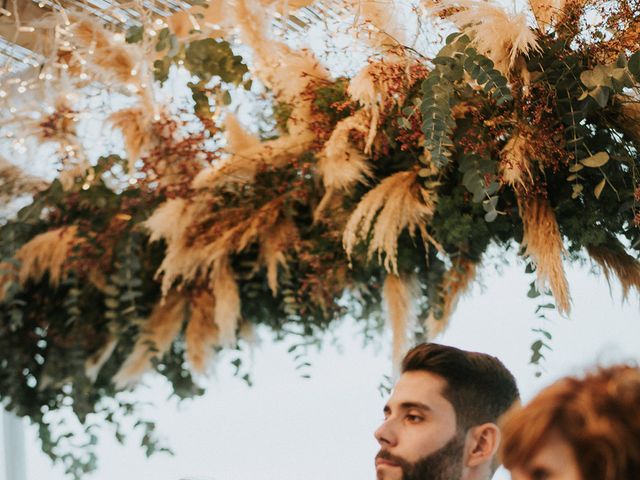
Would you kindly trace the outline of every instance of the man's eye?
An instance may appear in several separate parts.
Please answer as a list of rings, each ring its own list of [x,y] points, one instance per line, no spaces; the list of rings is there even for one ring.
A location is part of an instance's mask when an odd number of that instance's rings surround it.
[[[407,420],[412,423],[418,423],[422,421],[423,419],[423,417],[416,415],[409,414],[405,416]]]

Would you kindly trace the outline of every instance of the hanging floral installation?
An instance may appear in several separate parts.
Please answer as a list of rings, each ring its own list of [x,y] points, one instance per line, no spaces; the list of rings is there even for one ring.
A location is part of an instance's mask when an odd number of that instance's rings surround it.
[[[28,143],[45,146],[58,175],[48,182],[0,159],[1,199],[32,199],[0,228],[0,395],[8,409],[39,424],[44,450],[76,479],[96,467],[94,425],[106,421],[117,425],[122,415],[137,415],[136,406],[121,396],[151,370],[167,377],[180,399],[202,393],[192,376],[204,375],[221,352],[236,352],[233,362],[242,375],[241,356],[258,327],[291,342],[291,352],[303,363],[305,349],[318,343],[336,322],[348,315],[361,322],[365,338],[389,325],[395,362],[414,338],[432,338],[445,329],[462,294],[469,288],[488,248],[517,249],[536,278],[530,296],[550,291],[558,312],[569,315],[572,298],[563,265],[590,257],[610,281],[617,277],[625,295],[640,292],[640,3],[636,0],[533,0],[516,12],[495,3],[472,0],[432,0],[415,5],[347,0],[316,10],[344,22],[344,32],[369,55],[357,73],[342,77],[325,65],[330,59],[287,38],[287,25],[315,6],[311,1],[224,0],[188,2],[193,6],[161,17],[132,1],[136,20],[113,26],[81,11],[56,7],[22,25],[17,15],[0,10],[4,24],[15,22],[15,32],[27,32],[38,64],[0,77],[3,142],[21,150]],[[70,407],[86,428],[87,446],[78,454],[51,425],[51,413]],[[151,422],[139,421],[147,454],[159,449]],[[83,118],[98,110],[102,126],[83,129]],[[166,91],[189,89],[186,103]],[[100,137],[119,138],[97,152]]]

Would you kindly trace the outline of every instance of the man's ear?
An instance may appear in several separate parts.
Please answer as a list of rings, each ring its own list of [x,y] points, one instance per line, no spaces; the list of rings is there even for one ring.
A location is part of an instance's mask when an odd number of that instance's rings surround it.
[[[480,466],[486,463],[492,465],[494,457],[498,449],[501,437],[500,431],[496,424],[492,423],[486,423],[471,428],[467,434],[467,451],[466,466],[472,468]]]

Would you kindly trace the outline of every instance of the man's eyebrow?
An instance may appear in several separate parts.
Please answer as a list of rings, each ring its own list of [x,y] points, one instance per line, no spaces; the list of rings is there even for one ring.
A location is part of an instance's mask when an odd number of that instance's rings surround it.
[[[400,408],[405,409],[418,409],[428,411],[432,411],[431,407],[426,404],[418,402],[404,402],[400,404]]]
[[[433,409],[426,404],[419,402],[404,402],[399,405],[399,409],[405,410],[414,409],[418,409],[426,411],[430,411]],[[390,413],[391,409],[389,405],[385,405],[383,411],[385,413]]]

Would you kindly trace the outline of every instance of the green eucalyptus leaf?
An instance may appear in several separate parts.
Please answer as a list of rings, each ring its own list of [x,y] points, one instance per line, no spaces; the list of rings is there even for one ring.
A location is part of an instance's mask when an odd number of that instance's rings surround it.
[[[609,97],[610,93],[610,88],[602,86],[598,86],[589,92],[589,96],[595,100],[601,108],[606,107]]]
[[[539,291],[536,286],[535,281],[530,283],[530,287],[528,292],[527,294],[528,298],[536,298],[540,296],[541,295]]]
[[[636,79],[636,81],[640,82],[640,50],[632,55],[629,60],[627,66],[628,70],[633,74]]]
[[[398,121],[399,126],[404,129],[406,129],[408,130],[412,128],[411,124],[406,118],[402,117],[400,117]]]
[[[584,188],[585,187],[581,184],[576,184],[572,185],[572,193],[571,198],[574,199],[575,199],[580,196]]]
[[[580,79],[583,84],[589,88],[604,87],[612,87],[611,75],[611,71],[609,67],[601,65],[597,65],[594,69],[585,71],[580,74]]]
[[[130,26],[126,31],[125,37],[125,41],[130,44],[135,43],[141,42],[143,38],[144,34],[144,26]]]
[[[599,199],[606,184],[606,180],[607,179],[603,178],[594,189],[594,195],[596,199]]]
[[[498,215],[498,214],[497,210],[494,210],[487,212],[484,216],[485,221],[488,223],[494,222],[496,219]]]
[[[606,164],[609,160],[609,154],[606,152],[599,152],[591,156],[580,161],[581,164],[587,167],[593,168],[597,168],[601,167]]]

